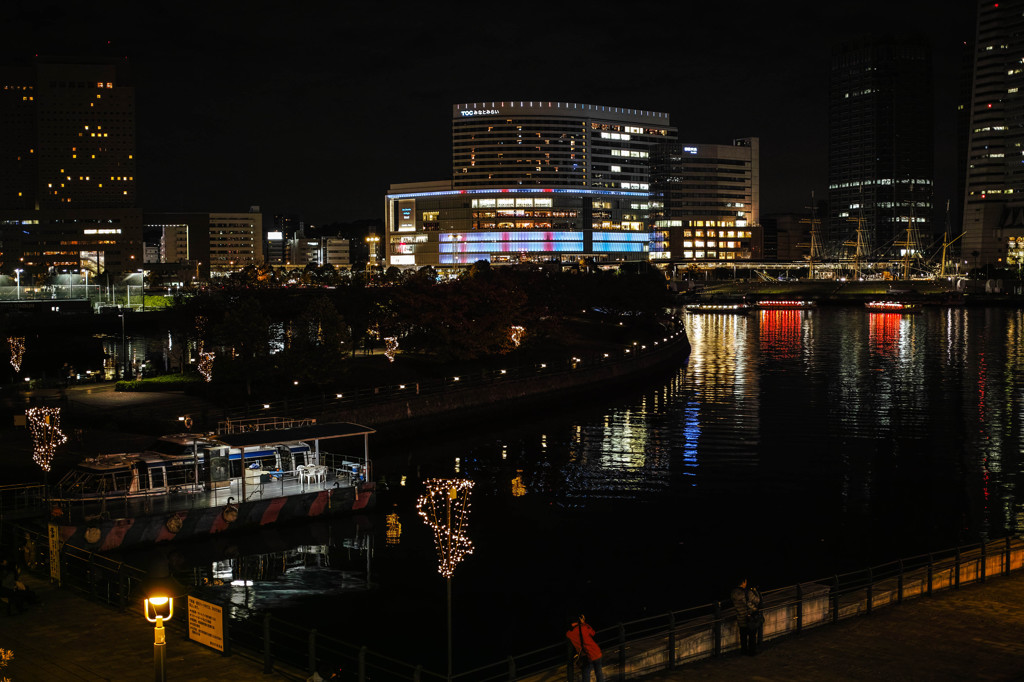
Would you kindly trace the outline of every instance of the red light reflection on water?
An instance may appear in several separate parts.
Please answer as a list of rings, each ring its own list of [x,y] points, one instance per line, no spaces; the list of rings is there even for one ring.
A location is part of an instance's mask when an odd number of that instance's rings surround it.
[[[900,338],[900,328],[903,317],[901,313],[879,313],[871,312],[869,316],[869,341],[871,349],[877,354],[885,356],[893,356],[897,354]]]
[[[801,310],[773,309],[759,310],[759,338],[762,351],[775,357],[782,359],[798,357],[800,353],[802,340],[801,333]]]

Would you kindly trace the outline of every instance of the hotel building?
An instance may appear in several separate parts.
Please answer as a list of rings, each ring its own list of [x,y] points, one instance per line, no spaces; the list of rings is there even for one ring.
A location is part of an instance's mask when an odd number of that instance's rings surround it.
[[[652,153],[651,167],[656,230],[660,233],[660,242],[669,244],[663,257],[672,261],[705,262],[763,259],[760,225],[760,191],[759,138],[736,139],[732,145],[671,143],[660,144]]]
[[[655,146],[675,139],[676,133],[665,113],[577,103],[516,101],[458,104],[452,109],[452,180],[391,186],[385,200],[385,234],[386,264],[402,267],[463,266],[482,259],[495,263],[558,261],[572,263],[588,257],[599,263],[649,259],[667,251],[660,231],[652,229],[650,156]]]
[[[5,275],[18,268],[30,275],[88,270],[93,276],[104,273],[120,274],[141,269],[143,261],[142,215],[136,204],[135,114],[134,88],[126,82],[124,62],[50,60],[39,58],[32,65],[0,67],[0,119],[5,123],[0,142],[0,270]]]
[[[1024,112],[1024,0],[979,3],[973,70],[973,87],[971,95],[967,174],[963,221],[964,236],[961,251],[972,267],[979,265],[1007,265],[1019,268],[1024,264],[1024,128],[1021,123]]]

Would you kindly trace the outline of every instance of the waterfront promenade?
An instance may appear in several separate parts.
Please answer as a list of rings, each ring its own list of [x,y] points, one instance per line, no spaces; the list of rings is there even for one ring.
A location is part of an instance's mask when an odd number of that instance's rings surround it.
[[[1024,608],[1024,571],[917,599],[764,644],[756,658],[731,653],[642,678],[650,682],[682,682],[692,680],[1024,680]],[[121,612],[88,600],[69,590],[58,590],[39,578],[28,577],[29,584],[39,592],[42,604],[16,616],[0,612],[0,647],[14,652],[14,660],[1,672],[15,682],[63,680],[107,680],[131,682],[152,679],[152,628],[137,611]],[[168,627],[167,678],[203,682],[264,679],[304,680],[308,672],[276,666],[272,674],[264,674],[262,661],[236,653],[227,657],[186,639],[183,631]]]

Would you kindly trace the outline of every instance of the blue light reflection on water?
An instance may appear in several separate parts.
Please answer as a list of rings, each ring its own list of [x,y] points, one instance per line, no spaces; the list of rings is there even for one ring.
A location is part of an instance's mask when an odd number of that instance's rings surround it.
[[[918,315],[871,314],[853,307],[815,310],[687,317],[693,351],[687,363],[633,390],[618,389],[555,409],[493,418],[476,431],[460,428],[373,448],[377,471],[393,483],[408,477],[371,517],[376,530],[372,599],[360,605],[387,616],[382,622],[323,617],[302,610],[289,615],[322,631],[443,670],[444,582],[437,574],[432,539],[412,508],[422,478],[452,474],[458,456],[460,473],[476,480],[470,534],[477,549],[457,570],[453,583],[457,670],[559,641],[572,612],[584,609],[599,627],[722,598],[740,572],[748,572],[766,588],[1018,531],[1021,512],[1015,493],[1020,467],[1024,405],[1024,318],[1021,311],[996,308],[929,309]],[[404,530],[398,545],[385,544],[383,513],[398,513]],[[353,606],[343,598],[324,597],[319,613],[342,613]]]

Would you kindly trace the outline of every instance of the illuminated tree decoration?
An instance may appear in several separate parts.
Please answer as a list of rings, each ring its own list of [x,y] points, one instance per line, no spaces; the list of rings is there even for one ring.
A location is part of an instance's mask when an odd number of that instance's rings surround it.
[[[525,328],[523,326],[515,325],[510,328],[510,338],[514,346],[514,347],[518,348],[520,345],[523,333],[525,332]]]
[[[398,545],[401,537],[402,527],[397,513],[392,512],[386,515],[386,531],[385,535],[386,541],[386,545]]]
[[[215,352],[201,352],[198,365],[198,370],[206,382],[210,382],[212,379],[213,364],[215,356]]]
[[[384,339],[385,343],[385,354],[389,361],[389,362],[393,362],[398,348],[398,342],[397,337],[387,337]]]
[[[511,481],[512,495],[516,497],[524,496],[526,493],[526,488],[523,482],[521,470]]]
[[[11,356],[10,362],[15,371],[20,371],[25,348],[25,341],[24,337],[9,337],[8,340]]]
[[[451,578],[458,563],[467,555],[472,553],[473,547],[468,535],[468,523],[470,511],[470,495],[474,482],[468,479],[428,479],[425,483],[427,492],[418,499],[417,508],[420,515],[433,532],[438,553],[440,574],[446,578]]]
[[[57,447],[67,441],[67,437],[60,429],[60,407],[34,407],[26,410],[26,415],[30,432],[33,442],[33,460],[46,472],[50,471],[51,463]]]

